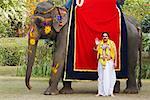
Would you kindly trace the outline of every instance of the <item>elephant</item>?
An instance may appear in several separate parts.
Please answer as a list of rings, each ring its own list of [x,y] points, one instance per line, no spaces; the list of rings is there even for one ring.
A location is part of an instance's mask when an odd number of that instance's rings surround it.
[[[32,22],[31,29],[29,33],[28,46],[28,58],[26,74],[25,78],[25,82],[28,89],[31,89],[30,83],[29,83],[31,75],[32,68],[34,61],[36,49],[38,42],[39,39],[44,38],[49,38],[54,41],[56,42],[55,49],[53,56],[53,62],[52,71],[50,76],[49,85],[47,89],[44,92],[45,95],[55,95],[61,93],[67,94],[72,93],[73,93],[73,90],[71,86],[71,81],[63,81],[63,88],[59,91],[57,87],[59,81],[64,73],[65,60],[66,54],[67,37],[68,31],[68,13],[66,9],[58,7],[55,7],[53,3],[48,0],[49,1],[39,3],[36,8],[35,13],[32,17]],[[139,24],[135,20],[124,15],[125,20],[127,28],[127,33],[129,33],[127,37],[128,39],[128,74],[129,72],[128,78],[126,83],[126,87],[124,91],[126,93],[138,93],[138,86],[137,88],[135,69],[137,65],[138,55],[138,51],[140,50],[141,36],[141,29]]]
[[[65,49],[67,32],[68,24],[68,14],[66,9],[62,7],[58,7],[54,6],[54,5],[51,1],[47,1],[45,2],[40,2],[42,3],[38,4],[36,10],[34,11],[34,15],[30,18],[32,19],[30,29],[28,36],[28,55],[26,75],[25,79],[26,85],[29,88],[27,89],[31,89],[31,87],[29,84],[30,77],[31,75],[32,67],[34,63],[36,50],[39,38],[40,39],[45,39],[49,38],[51,40],[55,41],[55,47],[56,49],[53,56],[54,56],[53,62],[55,62],[54,64],[55,66],[58,62],[60,67],[58,69],[59,72],[62,72],[63,69]],[[56,75],[52,74],[52,80],[56,79],[55,81],[57,85],[59,78],[54,78],[56,77],[60,77],[61,74]],[[56,87],[54,83],[52,86],[52,87]]]

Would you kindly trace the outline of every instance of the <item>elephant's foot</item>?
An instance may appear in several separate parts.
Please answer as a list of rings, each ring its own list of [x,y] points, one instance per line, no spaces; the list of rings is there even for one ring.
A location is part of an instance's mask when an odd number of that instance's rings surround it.
[[[63,87],[59,92],[59,93],[64,94],[72,94],[73,93],[73,89],[69,87]]]
[[[137,94],[138,93],[138,89],[136,88],[127,88],[122,92],[129,94]]]
[[[116,81],[114,88],[114,92],[113,90],[114,93],[119,93],[120,91],[120,81]]]
[[[59,91],[57,89],[53,90],[52,91],[51,87],[49,87],[44,91],[44,95],[55,95],[59,94]]]

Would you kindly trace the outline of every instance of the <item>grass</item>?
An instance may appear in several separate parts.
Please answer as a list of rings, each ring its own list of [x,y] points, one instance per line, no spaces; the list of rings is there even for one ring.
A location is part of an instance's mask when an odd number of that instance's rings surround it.
[[[17,66],[0,66],[0,76],[16,76]]]
[[[27,42],[28,44],[27,39],[28,38],[1,38],[0,41],[0,45],[4,47],[7,46],[8,46],[8,47],[13,45],[16,46],[27,46]]]
[[[143,58],[142,60],[143,64],[147,64],[150,65],[150,57],[146,57],[148,58]]]
[[[29,91],[25,86],[23,77],[16,77],[0,76],[0,100],[68,100],[86,100],[84,99],[91,100],[129,100],[148,100],[149,96],[150,98],[149,92],[150,94],[150,80],[143,80],[143,86],[139,94],[126,94],[122,93],[122,92],[125,87],[125,80],[121,80],[121,93],[117,94],[115,94],[115,98],[109,97],[97,97],[95,96],[97,91],[97,83],[96,81],[84,82],[73,82],[72,86],[74,90],[75,93],[73,94],[64,94],[47,96],[43,95],[44,90],[48,87],[48,79],[31,79],[32,90]],[[60,84],[59,82],[58,88],[60,89],[62,86],[61,82]]]
[[[142,80],[143,86],[139,94],[126,94],[122,93],[122,92],[125,87],[125,80],[120,80],[121,82],[121,93],[117,94],[115,94],[116,96],[115,98],[107,97],[97,97],[95,96],[97,91],[97,81],[81,82],[73,82],[72,85],[73,88],[75,93],[74,94],[70,94],[64,95],[65,94],[47,96],[43,95],[43,93],[48,86],[48,82],[49,78],[38,78],[32,77],[30,81],[32,88],[30,91],[26,88],[24,80],[24,77],[17,77],[15,76],[17,67],[13,66],[0,66],[0,100],[60,100],[67,100],[65,99],[72,100],[86,100],[84,99],[91,100],[131,100],[146,100],[150,97],[149,92],[150,94],[150,80]],[[58,86],[58,90],[62,88],[62,83],[60,82]]]
[[[12,38],[1,38],[0,41],[0,46],[4,47],[7,46],[8,47],[14,45],[12,46],[16,46],[27,47],[28,43],[28,38],[27,37],[23,37],[17,38],[19,37],[14,37]],[[38,45],[44,45],[44,44],[43,40],[39,40]]]

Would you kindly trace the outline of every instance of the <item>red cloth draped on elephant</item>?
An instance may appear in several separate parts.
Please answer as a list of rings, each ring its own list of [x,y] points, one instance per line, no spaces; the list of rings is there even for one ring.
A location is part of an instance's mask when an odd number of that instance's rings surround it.
[[[97,70],[97,61],[96,54],[93,50],[93,48],[95,44],[95,38],[98,37],[100,38],[100,34],[103,32],[109,32],[110,34],[111,39],[114,41],[117,47],[118,65],[116,69],[116,70],[120,70],[120,53],[121,35],[121,31],[120,12],[116,5],[116,0],[84,0],[84,2],[82,6],[76,6],[75,9],[75,45],[74,52],[75,50],[74,59],[74,70],[77,71],[92,71],[92,72]]]

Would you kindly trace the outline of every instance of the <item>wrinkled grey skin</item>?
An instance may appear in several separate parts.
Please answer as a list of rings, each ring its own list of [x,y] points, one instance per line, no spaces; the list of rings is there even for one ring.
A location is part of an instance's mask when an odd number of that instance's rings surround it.
[[[141,48],[141,30],[140,26],[137,21],[133,18],[131,17],[127,17],[125,16],[126,25],[127,25],[128,41],[128,73],[129,73],[127,82],[126,83],[126,87],[124,91],[125,93],[129,93],[133,94],[134,93],[138,93],[138,90],[136,80],[136,72],[135,70],[137,65],[138,57],[138,52],[140,55],[141,51],[139,53],[139,51]],[[141,62],[140,60],[139,62]]]
[[[50,38],[52,40],[56,41],[55,52],[54,51],[53,64],[55,68],[56,64],[59,64],[59,66],[56,73],[52,72],[50,76],[51,77],[49,81],[49,87],[45,90],[44,94],[47,95],[53,95],[57,94],[62,93],[66,94],[73,93],[73,89],[71,87],[71,82],[63,81],[63,85],[64,87],[59,91],[57,87],[58,85],[59,80],[60,80],[62,75],[63,75],[65,59],[66,55],[66,47],[67,35],[68,23],[64,24],[63,27],[59,28],[59,25],[56,24],[54,20],[53,23],[51,25],[53,26],[52,30],[51,35],[46,36],[46,38]],[[128,39],[128,71],[129,73],[126,87],[124,91],[126,93],[138,93],[138,87],[137,89],[135,70],[137,64],[138,52],[140,40],[140,33],[137,28],[138,27],[140,28],[136,21],[130,18],[127,18],[125,15],[125,20],[127,25]],[[35,45],[31,45],[29,41],[28,44],[29,44],[28,51],[28,58],[26,76],[25,80],[27,88],[30,89],[31,89],[31,87],[29,83],[31,74],[32,68],[34,61],[36,49],[38,41],[42,36],[42,32],[40,28],[38,28],[41,24],[38,23],[41,21],[35,21],[35,20],[39,18],[35,18],[34,17],[32,25],[36,27],[35,28],[36,40]],[[53,17],[55,14],[56,13],[51,13],[48,15],[44,15],[45,18]],[[42,20],[42,18],[40,18],[38,19]],[[43,15],[39,15],[37,16],[41,16]],[[48,5],[49,7],[51,6],[49,5]],[[56,12],[58,11],[53,11]],[[29,39],[30,41],[30,36]],[[45,7],[47,7],[46,5]],[[67,20],[67,17],[66,18]],[[55,27],[56,26],[58,27]],[[60,29],[57,29],[58,28]]]

